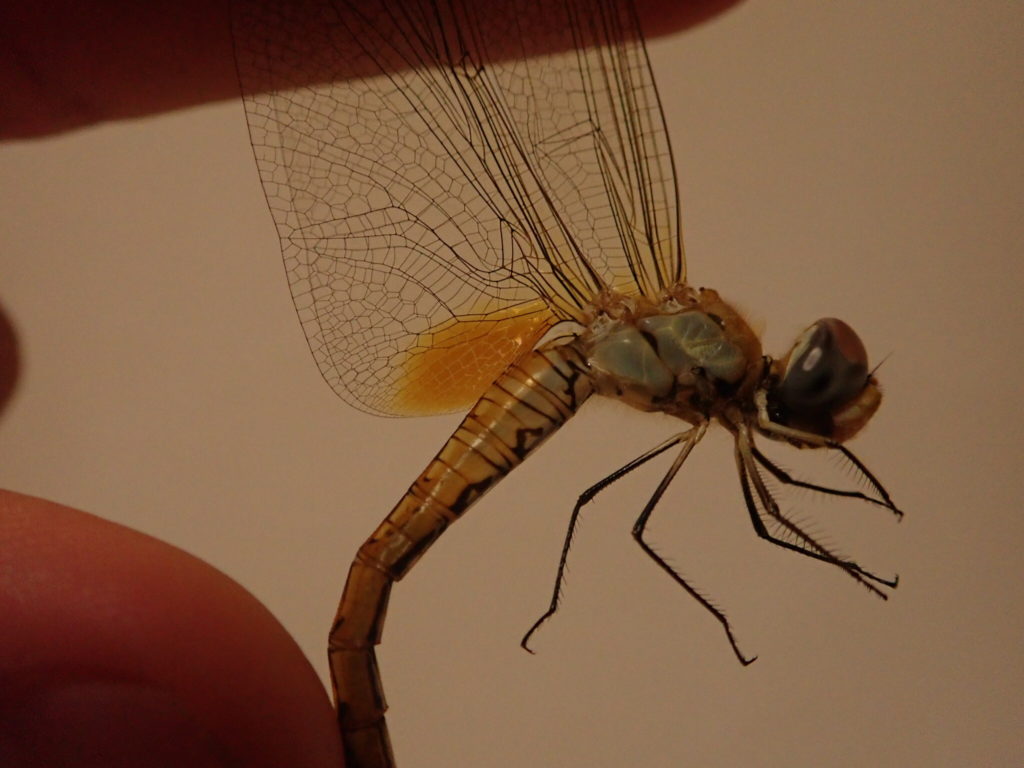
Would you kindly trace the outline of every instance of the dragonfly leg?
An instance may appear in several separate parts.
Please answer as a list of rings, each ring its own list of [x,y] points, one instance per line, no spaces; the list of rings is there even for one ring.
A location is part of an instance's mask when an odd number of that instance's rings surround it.
[[[905,514],[896,507],[888,492],[872,473],[855,454],[839,442],[812,433],[775,423],[771,420],[768,410],[766,393],[762,391],[755,395],[757,410],[758,427],[767,434],[774,435],[803,444],[826,448],[838,451],[851,463],[882,501],[860,494],[859,497],[888,508],[900,519]],[[781,481],[837,495],[855,495],[787,479],[776,473],[771,467],[767,466]],[[750,440],[753,451],[758,454],[758,460],[762,461],[762,457]]]
[[[778,546],[833,565],[841,569],[872,592],[883,599],[887,599],[887,595],[872,582],[892,588],[897,586],[898,578],[887,579],[865,570],[858,564],[831,551],[810,534],[784,515],[765,484],[758,470],[752,447],[752,439],[748,428],[741,424],[736,433],[736,447],[735,454],[745,501],[755,532],[762,538]],[[790,534],[796,541],[791,541],[772,535],[761,516],[762,511]]]
[[[632,536],[646,554],[680,586],[715,618],[722,626],[732,649],[740,663],[746,665],[752,663],[757,657],[747,657],[740,650],[726,615],[692,586],[645,541],[644,534],[652,512],[693,448],[703,436],[708,424],[704,422],[678,437],[683,446],[680,452],[639,515],[632,528]]]
[[[904,513],[893,505],[887,494],[878,499],[859,491],[833,488],[804,481],[795,478],[776,464],[759,450],[756,445],[751,442],[751,451],[757,463],[766,469],[781,483],[811,490],[830,495],[855,499],[886,508],[895,514],[898,520],[902,518]],[[872,487],[882,488],[873,477],[852,453],[840,446],[834,449],[841,451],[851,462],[856,470],[864,476]]]
[[[621,467],[587,489],[579,496],[571,514],[559,561],[551,600],[548,609],[538,618],[524,635],[521,641],[521,647],[531,653],[535,653],[529,646],[529,642],[533,635],[558,609],[565,577],[568,556],[583,507],[591,501],[602,491],[619,479],[682,441],[688,433],[682,433],[667,440]]]
[[[883,501],[885,506],[891,510],[896,516],[898,520],[905,516],[903,512],[895,506],[885,488],[855,454],[843,445],[838,444],[830,447],[840,452],[856,469],[868,482],[872,489],[876,491]]]

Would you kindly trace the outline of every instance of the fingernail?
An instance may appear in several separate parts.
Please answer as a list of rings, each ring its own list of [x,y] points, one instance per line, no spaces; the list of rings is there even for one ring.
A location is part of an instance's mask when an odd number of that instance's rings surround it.
[[[231,764],[222,745],[182,702],[166,690],[125,682],[102,680],[85,680],[40,687],[21,692],[16,702],[6,700],[0,703],[0,764],[6,768],[38,768],[42,766],[103,766],[107,768],[190,766],[201,768],[222,768]]]

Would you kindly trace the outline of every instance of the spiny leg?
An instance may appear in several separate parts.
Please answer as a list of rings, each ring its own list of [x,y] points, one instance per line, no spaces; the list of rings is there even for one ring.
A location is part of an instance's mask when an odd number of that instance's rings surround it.
[[[735,454],[745,501],[756,533],[762,538],[778,546],[833,565],[841,569],[882,599],[887,599],[887,595],[870,582],[875,582],[893,588],[897,586],[898,578],[887,579],[867,571],[855,562],[842,558],[834,553],[782,513],[777,503],[764,484],[753,458],[752,443],[749,432],[742,424],[737,433]],[[766,513],[797,538],[800,543],[794,543],[773,535],[767,528],[760,515],[757,500]]]
[[[724,613],[715,606],[692,586],[670,565],[653,550],[643,537],[648,522],[655,507],[673,480],[694,446],[703,436],[707,428],[707,423],[703,422],[680,437],[683,446],[680,452],[634,523],[632,533],[634,539],[648,556],[722,625],[732,649],[737,658],[744,666],[753,662],[757,657],[746,657],[740,650],[729,622]]]
[[[784,516],[768,492],[760,485],[762,481],[755,475],[747,475],[757,470],[748,470],[744,468],[741,472],[741,485],[746,503],[753,525],[758,536],[776,545],[807,557],[831,564],[841,569],[874,594],[885,600],[888,595],[870,582],[875,582],[894,589],[898,583],[898,578],[887,579],[864,569],[857,563],[843,558],[830,550],[793,522]],[[749,487],[753,484],[762,508],[775,520],[798,539],[799,543],[793,543],[772,534],[765,525],[758,512],[758,506]]]
[[[861,500],[892,511],[901,520],[904,513],[892,504],[886,495],[879,500],[860,491],[838,489],[812,483],[795,478],[776,464],[752,444],[751,449],[754,458],[778,480],[784,484],[807,489],[830,495]],[[880,487],[871,475],[865,471],[859,462],[853,461],[855,468],[864,475],[873,487]]]
[[[520,646],[529,652],[535,653],[528,645],[532,636],[549,618],[555,614],[559,606],[564,582],[568,556],[583,507],[591,501],[602,491],[621,478],[685,439],[689,432],[676,435],[621,467],[584,491],[579,497],[571,514],[559,561],[554,588],[548,609],[538,618],[524,635]]]
[[[748,456],[741,459],[741,484],[754,527],[759,536],[779,546],[839,567],[872,592],[883,599],[887,599],[886,594],[871,584],[872,581],[893,588],[897,586],[898,578],[886,579],[864,569],[855,562],[844,558],[833,552],[794,522],[785,516],[765,485],[753,461]],[[763,510],[797,539],[798,543],[787,541],[771,534],[758,513],[758,508],[750,492],[751,483]]]
[[[838,451],[859,471],[882,500],[883,504],[901,519],[904,513],[897,508],[886,490],[873,474],[854,453],[840,443],[822,436],[776,423],[771,420],[768,412],[766,392],[760,391],[755,394],[758,426],[761,430],[790,440],[795,440],[804,445],[814,445]],[[753,448],[752,440],[748,441]]]
[[[884,502],[886,506],[894,512],[898,519],[902,519],[904,513],[895,506],[886,490],[873,474],[860,460],[854,453],[844,446],[840,444],[829,445],[829,447],[842,453],[867,480],[871,486]]]

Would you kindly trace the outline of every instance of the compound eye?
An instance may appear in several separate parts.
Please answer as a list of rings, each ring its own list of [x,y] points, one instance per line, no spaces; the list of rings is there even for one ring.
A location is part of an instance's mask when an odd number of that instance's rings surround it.
[[[868,382],[867,355],[863,344],[851,327],[842,321],[834,318],[824,318],[811,325],[798,339],[790,353],[782,380],[778,385],[775,394],[781,404],[793,414],[830,413],[859,394]]]

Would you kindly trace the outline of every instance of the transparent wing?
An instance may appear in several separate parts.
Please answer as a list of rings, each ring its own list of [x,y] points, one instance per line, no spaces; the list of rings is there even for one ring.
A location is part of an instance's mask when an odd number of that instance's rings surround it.
[[[275,3],[267,1],[236,6],[234,20],[236,52],[250,134],[265,192],[277,226],[294,302],[319,370],[338,394],[364,411],[403,415],[456,409],[465,405],[558,320],[579,318],[581,310],[604,288],[650,295],[684,277],[674,172],[663,118],[633,8],[627,0],[564,0],[552,3],[518,0],[479,13],[468,0]]]

